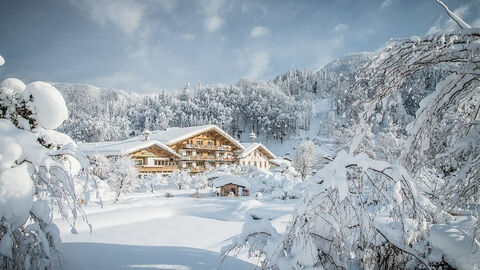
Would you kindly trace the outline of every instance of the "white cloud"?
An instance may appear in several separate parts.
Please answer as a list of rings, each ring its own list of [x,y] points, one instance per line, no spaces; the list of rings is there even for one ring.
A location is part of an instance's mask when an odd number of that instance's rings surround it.
[[[334,31],[337,32],[342,32],[348,29],[350,27],[347,24],[341,23],[339,24],[338,24],[334,27]]]
[[[190,33],[182,33],[184,34],[180,34],[180,38],[186,40],[186,41],[190,41],[195,39],[195,35],[194,35]]]
[[[222,20],[219,16],[215,15],[216,16],[211,16],[206,18],[205,21],[205,29],[208,33],[212,33],[217,31],[221,29],[224,23],[223,18]]]
[[[442,20],[442,16],[437,19],[437,20],[433,26],[429,29],[427,34],[433,34],[444,31],[452,31],[459,28],[458,24],[455,22],[449,17],[445,20]],[[470,9],[471,8],[467,5],[465,6],[461,6],[453,11],[456,15],[462,18],[463,17],[467,14]]]
[[[476,21],[475,19],[471,25],[472,27],[476,28],[480,28],[480,18],[477,18]]]
[[[251,31],[250,33],[250,37],[255,38],[266,36],[270,35],[269,34],[269,30],[265,27],[261,26],[255,26]]]
[[[395,4],[396,2],[396,0],[385,0],[381,3],[380,8],[380,9],[384,9],[389,7]]]
[[[224,20],[219,16],[220,12],[224,5],[224,0],[210,0],[208,1],[199,1],[200,7],[202,12],[205,16],[204,22],[204,26],[205,30],[209,33],[217,32],[222,28],[224,24]]]
[[[267,69],[270,62],[270,56],[269,52],[265,51],[256,51],[251,55],[249,59],[249,63],[251,67],[246,76],[247,77],[253,79],[259,78],[266,70]]]
[[[130,0],[71,0],[69,1],[82,10],[86,11],[91,18],[93,20],[103,25],[108,23],[116,26],[126,33],[129,34],[133,33],[139,26],[142,19],[145,14],[146,8],[143,4],[138,1]]]

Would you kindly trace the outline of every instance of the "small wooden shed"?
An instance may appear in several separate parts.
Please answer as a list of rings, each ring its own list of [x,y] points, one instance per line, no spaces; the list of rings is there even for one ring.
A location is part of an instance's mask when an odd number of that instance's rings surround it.
[[[215,187],[220,189],[220,196],[224,197],[228,197],[232,193],[235,197],[242,196],[249,196],[249,185],[248,181],[241,177],[234,175],[225,175],[217,178],[213,180],[213,184]]]

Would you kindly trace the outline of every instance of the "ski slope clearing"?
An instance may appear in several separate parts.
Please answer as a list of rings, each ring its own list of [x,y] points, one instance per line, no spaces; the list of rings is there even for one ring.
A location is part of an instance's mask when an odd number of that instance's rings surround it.
[[[284,231],[296,200],[280,201],[265,197],[260,200],[249,198],[223,198],[209,197],[209,192],[204,192],[205,198],[192,198],[188,196],[194,191],[170,191],[176,196],[171,198],[164,197],[164,193],[146,194],[135,194],[122,199],[116,204],[107,201],[103,208],[95,204],[90,205],[85,209],[93,229],[91,235],[87,224],[81,222],[77,225],[78,235],[71,234],[68,226],[63,220],[55,220],[61,231],[64,269],[194,269],[217,269],[220,261],[219,254],[220,249],[230,242],[231,238],[239,234],[245,221],[251,219],[253,214],[256,218],[267,218],[273,221],[279,231]],[[253,269],[255,265],[239,258],[247,258],[241,254],[238,258],[228,257],[219,269]]]

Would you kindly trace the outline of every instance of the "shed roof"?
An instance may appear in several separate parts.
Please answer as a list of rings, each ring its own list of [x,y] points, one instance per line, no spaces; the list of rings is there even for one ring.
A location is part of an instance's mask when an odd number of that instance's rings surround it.
[[[224,186],[228,184],[233,184],[244,187],[249,188],[250,186],[249,182],[244,178],[236,175],[223,175],[213,180],[213,185],[216,187],[220,187]]]

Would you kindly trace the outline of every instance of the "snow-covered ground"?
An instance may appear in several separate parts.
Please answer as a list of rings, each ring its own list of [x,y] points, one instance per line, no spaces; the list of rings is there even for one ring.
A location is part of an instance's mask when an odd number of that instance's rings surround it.
[[[164,192],[151,194],[135,194],[124,197],[117,205],[106,201],[102,209],[98,204],[91,204],[85,209],[93,229],[91,235],[87,226],[83,221],[77,224],[78,235],[71,234],[68,226],[63,220],[54,220],[59,226],[63,242],[61,246],[64,269],[206,269],[217,269],[219,265],[219,252],[222,247],[230,243],[231,238],[240,233],[245,220],[253,216],[271,219],[279,231],[284,231],[296,200],[280,201],[266,197],[256,201],[253,197],[235,198],[219,198],[207,196],[203,198],[193,198],[189,197],[194,191],[170,191],[176,195],[171,198],[164,197]],[[247,257],[240,254],[239,258],[227,258],[219,269],[254,269],[255,265],[241,259]]]

